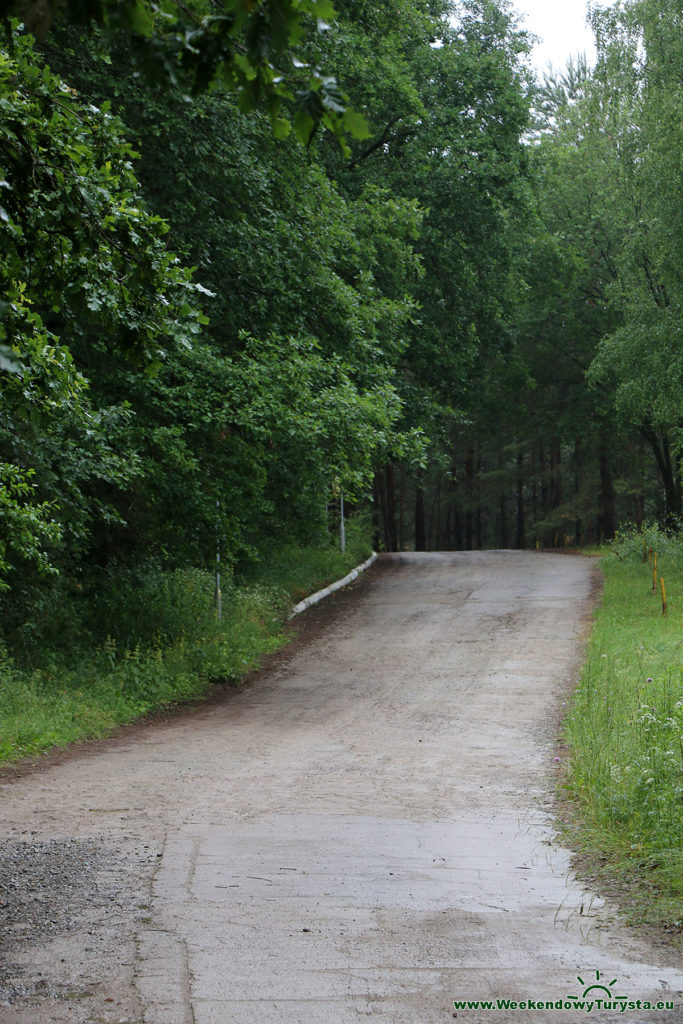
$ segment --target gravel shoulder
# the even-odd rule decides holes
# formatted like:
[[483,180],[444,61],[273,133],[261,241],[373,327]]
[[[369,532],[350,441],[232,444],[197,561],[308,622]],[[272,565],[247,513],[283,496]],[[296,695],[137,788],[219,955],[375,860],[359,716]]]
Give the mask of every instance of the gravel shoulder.
[[[0,1023],[43,1024],[54,1021],[112,1024],[189,1024],[356,1021],[369,1015],[385,1023],[428,1024],[453,1019],[453,999],[563,999],[580,987],[577,978],[613,977],[629,999],[677,1001],[676,1011],[602,1011],[599,1020],[649,1024],[683,1019],[683,978],[673,954],[620,927],[610,902],[584,890],[571,876],[568,852],[557,845],[551,826],[558,717],[580,664],[596,587],[595,567],[589,560],[519,551],[385,556],[351,587],[297,619],[297,638],[238,692],[217,693],[207,704],[15,770],[0,777],[3,822],[0,840]],[[513,1019],[567,1023],[586,1014],[530,1009]],[[474,1024],[502,1017],[482,1010],[461,1010],[458,1016]]]

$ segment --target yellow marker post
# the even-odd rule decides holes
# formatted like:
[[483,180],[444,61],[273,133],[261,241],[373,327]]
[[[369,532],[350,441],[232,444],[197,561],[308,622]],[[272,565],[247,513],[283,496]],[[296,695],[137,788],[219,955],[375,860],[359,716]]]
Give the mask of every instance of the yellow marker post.
[[657,554],[655,551],[653,554],[653,584],[652,588],[655,592],[657,589],[657,582],[658,578],[657,565]]
[[667,613],[667,608],[666,591],[664,579],[660,577],[660,583],[662,602],[662,613],[665,617]]

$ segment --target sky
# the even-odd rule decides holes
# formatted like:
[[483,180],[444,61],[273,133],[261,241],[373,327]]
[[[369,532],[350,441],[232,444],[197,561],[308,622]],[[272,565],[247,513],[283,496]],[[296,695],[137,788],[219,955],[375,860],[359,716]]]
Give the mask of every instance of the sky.
[[573,57],[580,52],[585,52],[591,65],[595,59],[595,52],[592,33],[586,22],[587,5],[586,0],[513,0],[513,5],[525,19],[522,27],[541,38],[532,53],[532,63],[538,71],[544,71],[549,61],[559,70],[564,68],[569,57]]

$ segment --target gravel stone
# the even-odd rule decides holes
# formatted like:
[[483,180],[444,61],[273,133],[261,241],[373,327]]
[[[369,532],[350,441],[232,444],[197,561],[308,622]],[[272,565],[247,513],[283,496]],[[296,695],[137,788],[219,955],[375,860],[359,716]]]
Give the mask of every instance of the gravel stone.
[[132,941],[133,930],[147,904],[141,868],[150,857],[128,859],[108,841],[101,837],[39,840],[28,838],[0,840],[0,1024],[4,1024],[8,1012],[20,1022],[53,1020],[49,1007],[57,1003],[70,1005],[68,1020],[82,1022],[133,1020],[120,1014],[130,1008],[111,998],[108,987],[119,972],[126,936]]

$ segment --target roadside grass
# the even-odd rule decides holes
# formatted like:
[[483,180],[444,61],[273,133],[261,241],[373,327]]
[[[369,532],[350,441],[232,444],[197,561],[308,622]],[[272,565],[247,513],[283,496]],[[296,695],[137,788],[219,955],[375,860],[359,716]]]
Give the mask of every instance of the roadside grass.
[[307,596],[337,579],[341,578],[371,555],[371,546],[349,526],[346,549],[343,554],[336,548],[303,548],[290,547],[282,549],[266,562],[246,574],[244,579],[247,584],[253,583],[283,591],[287,596],[289,605],[296,604]]
[[221,622],[216,619],[214,604],[214,576],[197,568],[172,572],[148,571],[140,576],[112,576],[105,587],[101,585],[55,611],[55,615],[70,617],[79,627],[68,630],[69,642],[61,646],[56,638],[57,626],[43,622],[42,634],[55,637],[51,644],[26,652],[24,658],[0,644],[0,762],[14,761],[80,740],[108,736],[117,728],[154,712],[205,697],[214,684],[238,684],[270,652],[282,647],[290,637],[287,627],[289,609],[304,596],[341,577],[370,555],[370,546],[363,531],[350,529],[346,552],[342,554],[331,545],[314,549],[290,547],[275,553],[261,571],[237,582],[229,577],[223,584]]
[[[619,891],[626,895],[633,920],[683,932],[683,541],[652,528],[644,535],[633,532],[619,536],[601,563],[605,578],[604,594],[589,644],[586,664],[565,725],[569,758],[566,786],[575,813],[568,827],[570,843],[579,849],[590,871],[618,883]],[[669,609],[664,617],[660,590],[653,591],[653,569],[650,548],[657,552],[659,572],[666,582]]]

